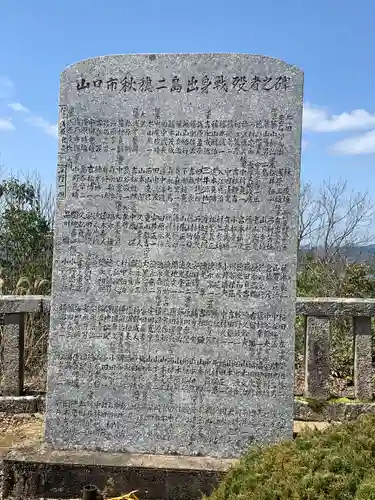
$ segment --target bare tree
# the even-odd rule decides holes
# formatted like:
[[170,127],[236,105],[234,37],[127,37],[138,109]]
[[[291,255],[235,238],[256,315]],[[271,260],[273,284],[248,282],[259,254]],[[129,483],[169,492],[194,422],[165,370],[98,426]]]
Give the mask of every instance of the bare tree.
[[306,246],[313,249],[324,259],[334,259],[341,255],[343,248],[367,244],[374,240],[375,235],[372,228],[375,218],[375,206],[367,192],[359,192],[349,191],[346,181],[341,180],[334,182],[330,180],[324,182],[320,189],[315,191],[310,183],[303,185],[301,190],[300,205],[299,248]]
[[301,245],[311,246],[313,234],[318,221],[320,218],[318,201],[314,197],[314,192],[311,183],[304,183],[301,187],[299,202],[299,224],[298,245],[298,249],[300,249]]

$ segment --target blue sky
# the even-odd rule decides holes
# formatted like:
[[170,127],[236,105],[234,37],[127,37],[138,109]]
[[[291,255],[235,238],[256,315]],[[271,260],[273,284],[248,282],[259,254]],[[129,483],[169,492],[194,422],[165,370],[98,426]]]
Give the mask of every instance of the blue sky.
[[54,185],[57,153],[57,116],[59,75],[67,65],[94,56],[118,53],[197,52],[237,52],[269,55],[299,66],[305,73],[304,142],[302,162],[302,179],[318,185],[325,179],[346,179],[353,189],[375,191],[375,100],[374,96],[375,0],[328,0],[304,1],[300,0],[268,1],[239,0],[232,2],[221,0],[196,1],[147,0],[139,1],[113,0],[108,2],[93,0],[2,0],[0,6],[0,164],[13,171],[37,172],[47,185]]

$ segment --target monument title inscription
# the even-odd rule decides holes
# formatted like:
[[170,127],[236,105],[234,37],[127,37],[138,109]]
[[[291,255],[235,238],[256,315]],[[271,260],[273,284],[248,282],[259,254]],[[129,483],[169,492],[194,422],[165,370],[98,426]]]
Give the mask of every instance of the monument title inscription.
[[121,55],[90,59],[71,66],[62,74],[60,100],[58,182],[45,438],[55,447],[188,455],[239,456],[252,442],[273,442],[292,435],[296,247],[303,76],[301,70],[280,61],[262,56],[199,54],[195,55]]

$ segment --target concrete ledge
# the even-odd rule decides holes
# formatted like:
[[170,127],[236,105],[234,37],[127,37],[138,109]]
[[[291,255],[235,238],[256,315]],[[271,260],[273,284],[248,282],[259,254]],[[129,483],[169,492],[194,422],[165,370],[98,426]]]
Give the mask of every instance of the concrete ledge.
[[0,412],[5,412],[10,414],[25,413],[37,413],[41,412],[40,407],[43,407],[44,412],[44,397],[40,396],[0,396]]
[[4,457],[3,464],[4,481],[3,486],[3,498],[21,499],[46,497],[51,498],[81,498],[83,485],[93,483],[102,491],[110,477],[114,485],[113,495],[125,494],[133,490],[138,490],[137,496],[142,499],[185,500],[199,500],[203,494],[209,495],[218,484],[224,475],[236,461],[231,459],[216,459],[208,457],[193,457],[102,453],[78,451],[60,451],[37,445],[30,448],[13,450]]
[[0,314],[4,314],[21,313],[42,312],[43,308],[43,296],[33,295],[0,295]]
[[318,402],[311,404],[305,401],[295,399],[294,410],[295,419],[303,421],[323,421],[330,422],[332,421],[343,422],[357,419],[361,415],[375,414],[375,402],[346,403],[346,402],[338,403],[332,402]]
[[329,317],[342,316],[366,316],[371,317],[375,316],[375,299],[347,298],[327,298],[297,297],[296,302],[296,315],[317,316],[325,316]]

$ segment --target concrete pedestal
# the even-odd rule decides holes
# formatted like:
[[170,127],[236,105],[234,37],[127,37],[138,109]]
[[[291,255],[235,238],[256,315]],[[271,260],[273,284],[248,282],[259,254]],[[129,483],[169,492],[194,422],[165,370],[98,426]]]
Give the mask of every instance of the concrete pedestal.
[[170,456],[152,455],[116,454],[94,452],[54,450],[41,444],[28,448],[13,450],[6,455],[3,462],[4,475],[3,492],[3,499],[11,497],[16,499],[35,498],[81,498],[83,486],[93,483],[102,491],[110,478],[115,490],[110,494],[119,495],[138,489],[137,497],[141,499],[164,500],[191,500],[198,499],[204,494],[210,494],[218,484],[225,473],[236,461],[232,459],[218,459],[207,457]]

